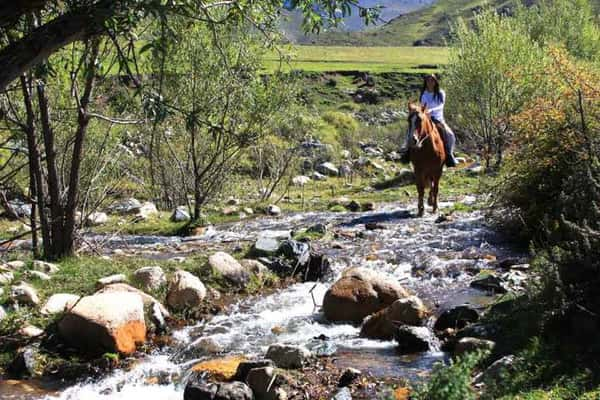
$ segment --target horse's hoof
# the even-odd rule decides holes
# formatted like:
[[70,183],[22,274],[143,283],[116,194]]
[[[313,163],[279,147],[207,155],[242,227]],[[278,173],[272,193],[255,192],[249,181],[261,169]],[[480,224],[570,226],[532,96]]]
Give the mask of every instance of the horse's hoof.
[[424,213],[424,210],[419,210],[417,216],[418,217],[420,218],[423,217]]

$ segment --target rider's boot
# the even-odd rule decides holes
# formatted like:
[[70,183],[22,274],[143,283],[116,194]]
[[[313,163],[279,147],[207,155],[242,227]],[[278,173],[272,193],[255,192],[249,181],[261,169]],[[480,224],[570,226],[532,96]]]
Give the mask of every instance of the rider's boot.
[[445,149],[446,155],[445,165],[450,168],[455,167],[459,164],[458,163],[453,153],[453,149],[444,142]]

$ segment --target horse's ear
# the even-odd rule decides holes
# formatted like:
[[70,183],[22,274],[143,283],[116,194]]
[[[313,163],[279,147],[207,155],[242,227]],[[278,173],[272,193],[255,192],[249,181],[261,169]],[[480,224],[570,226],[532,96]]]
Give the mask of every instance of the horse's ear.
[[422,104],[421,107],[421,111],[424,113],[426,113],[427,109],[427,105],[426,104]]

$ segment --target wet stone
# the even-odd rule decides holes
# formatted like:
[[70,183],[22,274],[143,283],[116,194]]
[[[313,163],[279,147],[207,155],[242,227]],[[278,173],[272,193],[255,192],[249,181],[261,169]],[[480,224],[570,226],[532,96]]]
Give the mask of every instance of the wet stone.
[[361,210],[361,205],[357,201],[351,200],[346,206],[345,204],[346,209],[347,209],[352,212],[357,212]]
[[474,309],[468,305],[460,305],[445,311],[437,319],[434,326],[434,330],[438,331],[442,331],[449,328],[456,329],[462,329],[471,323],[477,322],[479,319],[479,313]]
[[260,360],[251,360],[242,362],[238,365],[237,370],[233,379],[236,380],[245,382],[249,372],[253,369],[260,368],[270,367],[274,367],[273,361],[269,359],[262,359]]
[[495,342],[488,340],[470,337],[464,337],[459,340],[456,344],[454,350],[454,355],[462,355],[469,352],[473,352],[483,350],[491,351],[495,346]]
[[272,256],[276,254],[279,248],[279,240],[274,238],[266,237],[260,237],[255,243],[253,249],[253,254],[261,256]]
[[263,367],[250,370],[247,376],[246,381],[248,385],[252,390],[256,400],[287,400],[287,393],[282,388],[278,387],[281,383],[277,381],[281,381],[280,376],[275,374],[273,367]]
[[271,359],[277,367],[288,369],[301,368],[307,363],[312,355],[308,349],[302,346],[278,344],[273,344],[268,349],[266,356],[266,358]]
[[363,374],[360,370],[353,368],[347,368],[342,374],[338,382],[338,387],[345,387],[351,384]]
[[33,345],[29,345],[19,350],[14,358],[7,368],[8,372],[13,376],[18,377],[22,377],[26,375],[32,376],[36,374],[36,368],[38,364],[39,349]]
[[474,288],[494,293],[498,293],[502,294],[507,292],[507,289],[503,280],[495,275],[491,274],[481,274],[478,276],[471,282],[470,286]]
[[309,261],[310,253],[310,248],[308,244],[299,242],[294,240],[286,240],[279,246],[278,253],[287,258],[293,260],[294,264],[305,265]]
[[352,396],[349,388],[345,387],[344,387],[337,392],[332,399],[333,400],[352,400]]
[[426,327],[402,326],[396,330],[395,338],[398,343],[398,350],[400,354],[410,354],[432,350],[432,345],[436,340],[431,331]]
[[365,224],[365,228],[368,230],[382,230],[386,229],[385,225],[378,223],[374,222],[370,222]]
[[314,233],[323,235],[327,233],[328,230],[326,225],[321,223],[312,226],[307,229],[307,232],[310,233]]

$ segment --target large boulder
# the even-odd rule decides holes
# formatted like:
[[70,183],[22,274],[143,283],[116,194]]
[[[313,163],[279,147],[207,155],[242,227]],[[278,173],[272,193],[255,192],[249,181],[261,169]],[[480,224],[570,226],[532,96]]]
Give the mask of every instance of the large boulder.
[[208,257],[208,263],[213,273],[215,273],[230,282],[237,285],[244,285],[249,281],[250,277],[245,268],[232,256],[224,252],[218,252]]
[[62,293],[58,293],[53,295],[49,298],[41,309],[41,313],[45,315],[49,315],[58,314],[64,312],[69,308],[76,304],[81,297],[73,294]]
[[327,319],[331,321],[348,321],[361,324],[364,318],[387,307],[397,300],[409,296],[408,292],[395,280],[384,275],[363,267],[356,267],[345,271],[340,279],[326,292],[323,302],[323,311]]
[[136,282],[142,290],[147,291],[154,291],[159,289],[166,284],[166,276],[163,270],[160,266],[150,266],[148,267],[143,267],[135,271],[133,275]]
[[168,317],[170,315],[167,309],[156,299],[152,296],[128,284],[124,283],[114,283],[104,287],[96,292],[96,294],[109,293],[114,293],[125,292],[132,293],[136,294],[140,296],[143,302],[146,309],[150,309],[156,306],[160,311],[160,312],[164,317]]
[[279,344],[272,344],[267,351],[266,358],[272,360],[277,367],[287,369],[302,368],[312,356],[311,352],[306,348],[302,346]]
[[428,315],[428,310],[420,299],[415,296],[411,296],[397,300],[388,307],[374,314],[365,321],[361,329],[360,335],[367,338],[389,340],[393,338],[398,326],[402,325],[421,326],[424,322]]
[[115,293],[103,293],[81,298],[77,304],[65,314],[58,324],[58,331],[67,343],[88,352],[99,354],[106,352],[115,352],[125,354],[132,354],[136,349],[136,345],[143,343],[146,339],[146,326],[144,316],[144,305],[142,299],[138,294],[126,292],[119,292]]
[[169,306],[176,310],[183,310],[187,308],[196,308],[201,305],[207,293],[206,288],[199,278],[186,271],[178,270],[173,275],[169,281],[167,295],[167,302]]

